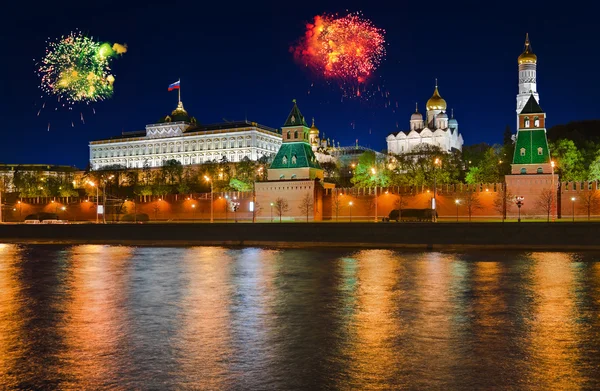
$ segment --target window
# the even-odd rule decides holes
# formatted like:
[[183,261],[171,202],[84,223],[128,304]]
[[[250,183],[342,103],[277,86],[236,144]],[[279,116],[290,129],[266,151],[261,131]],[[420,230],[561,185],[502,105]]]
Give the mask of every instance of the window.
[[537,174],[542,174],[543,172],[543,171],[542,167],[538,167],[537,170]]
[[535,118],[534,116],[534,127],[539,127],[540,123],[539,118],[537,115]]
[[543,153],[543,149],[542,147],[538,147],[538,155],[542,155]]
[[289,131],[287,131],[287,139],[290,139],[291,137],[291,132]]
[[294,154],[291,159],[291,163],[295,165],[297,161],[297,159],[296,154]]
[[296,174],[292,174],[291,179],[295,179],[296,178]]
[[298,137],[298,131],[295,131],[294,134],[294,138],[297,139]]
[[282,159],[282,164],[287,164],[287,155],[284,155]]
[[280,178],[280,180],[285,178],[285,175],[281,174],[283,175],[280,175],[279,180]]
[[526,174],[527,173],[526,168],[521,168],[520,173],[522,174]]
[[524,119],[524,126],[525,128],[529,128],[530,126],[530,121],[528,116],[527,115]]
[[525,148],[521,148],[520,151],[520,156],[525,156],[526,150]]

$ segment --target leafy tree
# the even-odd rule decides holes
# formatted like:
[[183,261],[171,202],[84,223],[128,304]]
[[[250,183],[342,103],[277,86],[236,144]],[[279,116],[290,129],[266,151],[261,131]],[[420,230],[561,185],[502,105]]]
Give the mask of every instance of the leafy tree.
[[583,157],[572,140],[562,139],[550,145],[550,150],[556,162],[556,170],[562,181],[583,181],[586,177],[585,169],[583,163]]
[[236,190],[237,191],[247,192],[252,190],[252,184],[235,178],[231,178],[229,182],[229,187]]
[[343,200],[343,195],[338,192],[336,188],[335,191],[332,195],[332,210],[335,214],[336,221],[338,221],[339,214],[342,209],[344,205]]
[[279,217],[279,218],[281,224],[282,219],[282,215],[289,210],[289,205],[287,200],[281,197],[278,197],[274,203],[273,207],[275,208],[276,212]]
[[324,176],[330,181],[328,182],[337,183],[339,182],[339,175],[340,177],[339,169],[336,163],[334,162],[324,162],[319,164],[324,171]]
[[471,165],[465,178],[466,183],[470,184],[485,183],[496,183],[500,181],[500,165],[501,158],[498,153],[501,147],[497,146],[496,148],[490,147],[484,152],[482,157],[479,161],[477,165]]
[[494,209],[500,213],[502,217],[502,222],[504,222],[506,218],[507,214],[513,206],[512,201],[514,197],[510,191],[506,187],[505,183],[503,190],[498,192],[494,201],[493,206],[494,204]]
[[432,186],[435,180],[436,184],[453,183],[458,181],[462,168],[462,159],[459,153],[453,153],[449,154],[439,148],[439,147],[427,144],[423,144],[415,148],[411,152],[395,156],[390,164],[393,168],[390,171],[391,181],[393,185]]
[[310,213],[313,209],[314,205],[314,201],[312,196],[308,191],[303,197],[300,202],[299,208],[301,212],[301,213],[306,215],[306,222],[308,222]]
[[388,186],[390,182],[390,172],[386,168],[384,162],[377,160],[375,152],[371,151],[365,151],[359,158],[358,162],[352,182],[356,187],[365,188],[379,186]]
[[591,181],[600,181],[600,153],[598,153],[596,157],[589,166],[588,173],[588,180]]
[[162,178],[168,182],[166,183],[173,184],[178,183],[181,178],[183,171],[183,166],[178,160],[174,159],[170,159],[163,162],[161,169],[161,174]]

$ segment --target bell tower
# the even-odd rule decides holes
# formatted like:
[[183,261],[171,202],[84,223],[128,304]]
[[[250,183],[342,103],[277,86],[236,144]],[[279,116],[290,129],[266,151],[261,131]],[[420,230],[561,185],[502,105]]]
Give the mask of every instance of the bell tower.
[[[532,94],[539,105],[539,95],[537,91],[536,73],[537,61],[537,56],[534,54],[527,33],[525,41],[523,53],[518,57],[519,80],[516,110],[517,118],[529,99]],[[519,128],[518,117],[517,119],[517,129]]]

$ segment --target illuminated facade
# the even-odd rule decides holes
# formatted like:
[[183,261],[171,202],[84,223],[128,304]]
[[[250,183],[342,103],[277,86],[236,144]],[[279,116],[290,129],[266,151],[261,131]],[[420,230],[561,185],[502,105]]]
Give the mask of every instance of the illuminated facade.
[[410,125],[410,130],[390,134],[386,137],[388,154],[401,154],[410,152],[416,147],[423,144],[435,145],[448,152],[455,150],[462,151],[463,139],[458,129],[458,123],[452,114],[449,119],[446,111],[447,107],[446,101],[440,96],[437,83],[432,97],[428,101],[426,105],[427,113],[426,121],[423,116],[419,111],[417,106],[415,113],[411,114]]
[[224,157],[231,162],[238,162],[246,158],[256,161],[262,157],[273,158],[282,144],[281,135],[277,130],[250,121],[230,122],[208,125],[199,125],[194,117],[189,116],[180,100],[177,108],[169,115],[162,118],[155,124],[149,124],[143,131],[125,132],[120,136],[109,139],[90,142],[90,168],[95,169],[117,165],[128,168],[159,167],[167,160],[177,160],[183,165],[193,165],[213,161],[222,161]]

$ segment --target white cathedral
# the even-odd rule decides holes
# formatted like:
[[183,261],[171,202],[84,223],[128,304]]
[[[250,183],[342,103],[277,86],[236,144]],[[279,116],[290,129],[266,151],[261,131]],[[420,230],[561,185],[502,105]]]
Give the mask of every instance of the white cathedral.
[[458,130],[458,123],[453,114],[448,118],[446,101],[440,96],[436,80],[435,90],[432,97],[426,103],[427,117],[426,123],[423,119],[423,115],[416,110],[411,116],[410,123],[410,130],[390,134],[386,137],[388,154],[401,154],[409,152],[419,145],[426,144],[434,145],[439,147],[445,151],[462,150],[463,142],[462,136]]

